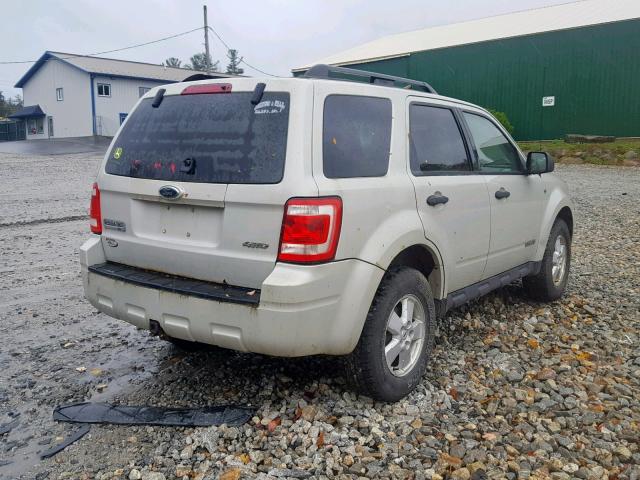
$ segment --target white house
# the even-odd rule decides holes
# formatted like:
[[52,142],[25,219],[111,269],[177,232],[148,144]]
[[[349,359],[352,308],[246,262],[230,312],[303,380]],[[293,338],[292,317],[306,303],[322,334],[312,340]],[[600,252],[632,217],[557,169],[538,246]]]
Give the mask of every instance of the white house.
[[[153,64],[46,51],[14,86],[23,89],[23,109],[10,116],[15,119],[24,120],[27,139],[59,137],[77,137],[97,135],[113,136],[139,98],[151,88],[159,85],[182,81],[191,76],[204,73],[198,71]],[[225,74],[212,73],[216,77],[229,77]]]

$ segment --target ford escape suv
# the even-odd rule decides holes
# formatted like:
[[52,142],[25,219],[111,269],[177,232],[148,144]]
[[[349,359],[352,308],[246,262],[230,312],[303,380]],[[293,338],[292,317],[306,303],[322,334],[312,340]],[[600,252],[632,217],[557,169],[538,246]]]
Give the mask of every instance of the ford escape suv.
[[181,342],[199,342],[241,351],[288,357],[323,354],[345,356],[349,378],[362,393],[387,402],[400,399],[416,386],[424,372],[432,349],[437,315],[521,278],[525,289],[537,299],[548,301],[560,298],[568,281],[573,225],[572,206],[564,183],[553,174],[553,160],[542,152],[523,155],[509,135],[487,111],[471,104],[438,95],[427,83],[322,65],[311,68],[304,78],[261,79],[239,78],[179,83],[152,89],[139,101],[114,138],[96,177],[91,200],[91,236],[80,249],[85,296],[101,312]]

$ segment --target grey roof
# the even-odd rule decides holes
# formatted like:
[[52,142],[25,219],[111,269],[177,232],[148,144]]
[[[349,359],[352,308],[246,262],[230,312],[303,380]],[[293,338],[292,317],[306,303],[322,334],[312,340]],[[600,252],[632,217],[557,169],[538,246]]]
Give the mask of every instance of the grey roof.
[[640,18],[640,0],[582,0],[496,16],[391,35],[360,45],[308,64],[293,69],[294,72],[305,71],[316,63],[343,66],[406,56],[414,52],[446,48],[456,46],[542,33],[583,27]]
[[[88,73],[101,75],[154,80],[162,82],[179,82],[192,75],[203,72],[195,70],[171,67],[166,67],[162,65],[81,55],[67,53],[46,51],[34,64],[16,84],[15,88],[21,88],[46,61],[55,60],[62,61]],[[233,76],[214,72],[212,76],[220,78],[225,78]]]
[[40,117],[45,116],[45,114],[39,105],[33,105],[31,106],[25,106],[20,110],[8,116],[8,118],[21,118],[36,117]]

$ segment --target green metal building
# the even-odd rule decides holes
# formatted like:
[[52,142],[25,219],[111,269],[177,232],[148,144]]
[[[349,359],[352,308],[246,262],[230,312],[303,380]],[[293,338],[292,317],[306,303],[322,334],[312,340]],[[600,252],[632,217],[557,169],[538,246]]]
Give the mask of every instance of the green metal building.
[[[543,140],[561,138],[567,133],[640,137],[640,0],[587,0],[577,2],[400,34],[370,42],[314,63],[326,63],[427,81],[442,95],[458,98],[495,110],[505,112],[515,128],[514,137],[519,140]],[[311,64],[293,70],[295,76],[302,74]]]

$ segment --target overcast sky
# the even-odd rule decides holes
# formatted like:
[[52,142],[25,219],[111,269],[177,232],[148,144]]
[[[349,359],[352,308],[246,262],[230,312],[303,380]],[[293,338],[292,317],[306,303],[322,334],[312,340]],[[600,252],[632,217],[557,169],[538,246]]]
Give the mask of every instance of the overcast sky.
[[[272,74],[289,76],[291,69],[382,36],[438,25],[453,23],[505,13],[564,3],[568,0],[402,0],[206,0],[167,0],[163,1],[141,0],[32,0],[28,3],[13,0],[1,2],[0,15],[4,19],[0,61],[15,61],[36,59],[46,50],[85,54],[114,49],[145,42],[196,28],[202,25],[202,4],[207,3],[209,12],[209,24],[250,63]],[[175,39],[104,56],[160,64],[166,57],[175,56],[186,62],[193,53],[204,50],[202,30]],[[31,65],[0,65],[0,91],[12,96],[22,91],[12,87]],[[227,62],[225,49],[212,34],[210,41],[213,56],[224,68]],[[245,74],[256,75],[260,74],[245,67]]]

